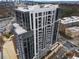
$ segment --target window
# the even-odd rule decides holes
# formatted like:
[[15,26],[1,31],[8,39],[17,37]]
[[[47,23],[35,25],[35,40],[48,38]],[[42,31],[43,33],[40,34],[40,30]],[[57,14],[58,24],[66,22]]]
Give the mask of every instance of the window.
[[52,24],[54,20],[54,15],[52,15]]
[[43,17],[43,27],[45,24],[45,17]]
[[47,23],[50,24],[50,22]]
[[47,25],[47,21],[48,19],[46,15],[45,25]]
[[33,30],[33,14],[31,14],[31,18],[32,28]]
[[48,21],[51,21],[51,19],[48,19]]
[[46,27],[52,27],[50,25]]
[[49,11],[48,10],[48,14],[51,14],[53,12]]
[[43,15],[45,15],[45,12],[43,12]]
[[55,12],[56,11],[53,11],[53,15]]
[[36,53],[38,53],[38,35],[37,37],[38,31],[36,29]]
[[24,48],[25,56],[25,58],[28,58],[28,55],[27,48]]
[[40,11],[39,16],[42,16],[42,13]]
[[41,21],[42,19],[40,16],[39,20]]
[[22,13],[23,22],[25,22],[25,18],[24,15],[26,14]]
[[49,12],[46,12],[46,16],[48,13]]
[[42,32],[39,32],[39,34],[42,34]]
[[37,18],[36,21],[36,29],[38,27],[37,22]]
[[41,24],[41,21],[38,22]]
[[41,24],[39,24],[39,27],[41,27]]
[[59,20],[58,19],[58,15],[59,17],[58,13],[58,9],[56,10],[55,21]]
[[42,30],[40,27],[39,31]]
[[48,16],[49,20],[51,17],[52,16]]
[[35,13],[35,17],[37,17],[37,13]]
[[26,42],[23,42],[24,47],[28,46],[27,45]]

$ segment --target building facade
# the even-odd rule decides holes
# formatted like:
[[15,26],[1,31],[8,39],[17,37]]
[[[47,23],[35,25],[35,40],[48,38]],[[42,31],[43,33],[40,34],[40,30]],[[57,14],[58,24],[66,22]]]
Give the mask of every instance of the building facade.
[[33,40],[34,42],[33,35],[32,31],[28,32],[26,30],[19,26],[19,24],[15,23],[13,25],[13,30],[12,31],[14,34],[16,38],[16,42],[15,40],[16,44],[17,54],[19,55],[19,59],[32,59],[34,55],[34,44]]
[[54,5],[48,4],[50,5],[40,5],[28,6],[27,9],[21,8],[16,9],[16,13],[17,23],[21,26],[28,31],[33,31],[34,46],[34,55],[33,59],[40,59],[43,55],[47,54],[46,53],[52,46],[57,40],[56,41],[58,31],[58,27],[59,23],[58,18],[58,9],[59,9],[58,5]]
[[77,16],[73,16],[69,17],[65,17],[61,19],[59,20],[61,20],[60,25],[60,29],[59,30],[61,33],[65,34],[65,29],[71,27],[75,26],[79,26],[79,17]]

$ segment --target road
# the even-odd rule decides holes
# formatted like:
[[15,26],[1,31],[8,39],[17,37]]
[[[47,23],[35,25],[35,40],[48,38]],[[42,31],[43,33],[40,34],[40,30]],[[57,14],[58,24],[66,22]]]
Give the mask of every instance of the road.
[[0,53],[0,59],[1,59],[1,51]]

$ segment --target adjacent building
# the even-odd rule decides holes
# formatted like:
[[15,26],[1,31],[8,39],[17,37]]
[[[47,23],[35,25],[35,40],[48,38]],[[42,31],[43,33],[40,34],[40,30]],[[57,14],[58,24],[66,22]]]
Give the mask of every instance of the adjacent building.
[[79,39],[79,27],[76,26],[72,27],[66,28],[65,32],[67,36],[68,36],[75,39]]
[[[63,52],[63,50],[62,47],[63,49],[63,45],[61,43],[57,42],[55,44],[54,43],[52,47],[45,56],[40,59],[62,59],[62,56],[65,56],[63,55],[65,51],[65,48]],[[60,50],[62,50],[62,52],[62,53],[59,54]],[[58,54],[57,55],[57,53],[58,53]],[[61,54],[62,54],[62,55],[61,56]]]
[[19,59],[32,59],[34,55],[34,42],[33,35],[32,31],[28,32],[26,32],[28,31],[24,29],[20,26],[18,25],[20,24],[14,23],[13,26],[13,30],[12,30],[16,38],[16,42],[15,40],[16,44],[17,54],[19,55]]
[[[26,36],[22,34],[23,38],[28,36],[31,35],[32,35],[32,41],[30,38],[29,40],[31,41],[25,43],[31,44],[29,43],[33,42],[34,44],[34,46],[32,45],[34,49],[33,57],[34,56],[33,58],[28,58],[27,58],[25,53],[24,56],[25,54],[24,59],[40,59],[43,55],[45,55],[47,52],[57,40],[58,28],[59,30],[58,25],[59,27],[58,12],[59,8],[58,5],[55,5],[50,4],[46,5],[38,5],[28,6],[25,8],[19,7],[19,8],[15,10],[16,14],[17,23],[24,29],[28,31],[26,32],[24,32],[28,35]],[[20,49],[24,48],[21,44],[21,48]],[[22,53],[24,52],[21,52],[22,56],[23,54]],[[24,40],[28,40],[28,39],[24,39]],[[29,49],[29,50],[33,50],[31,49],[33,48]],[[27,51],[25,50],[23,49],[23,51]],[[21,38],[16,39],[18,40]],[[17,45],[19,43],[20,44],[18,41]],[[21,58],[19,59],[23,59],[24,58]],[[31,57],[33,55],[29,56]],[[32,55],[32,52],[30,52],[31,53]],[[30,33],[31,32],[33,33]]]
[[[2,18],[0,19],[0,33],[4,33],[5,31],[10,31],[11,26],[10,26],[12,23],[15,22],[15,19],[13,17]],[[9,25],[9,26],[8,25]],[[8,27],[7,26],[8,26]]]
[[69,17],[65,17],[61,19],[59,20],[61,20],[60,27],[60,32],[65,33],[65,29],[71,27],[75,26],[79,26],[79,17],[77,16],[73,16]]

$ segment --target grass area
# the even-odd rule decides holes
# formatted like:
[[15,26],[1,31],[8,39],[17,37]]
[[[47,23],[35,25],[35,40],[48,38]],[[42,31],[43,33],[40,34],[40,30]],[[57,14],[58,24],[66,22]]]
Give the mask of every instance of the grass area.
[[75,16],[79,15],[79,10],[76,8],[64,8],[63,10],[62,17],[68,17],[73,15],[73,16],[77,15]]
[[60,4],[61,14],[62,17],[66,17],[73,16],[79,16],[79,5],[73,4]]

